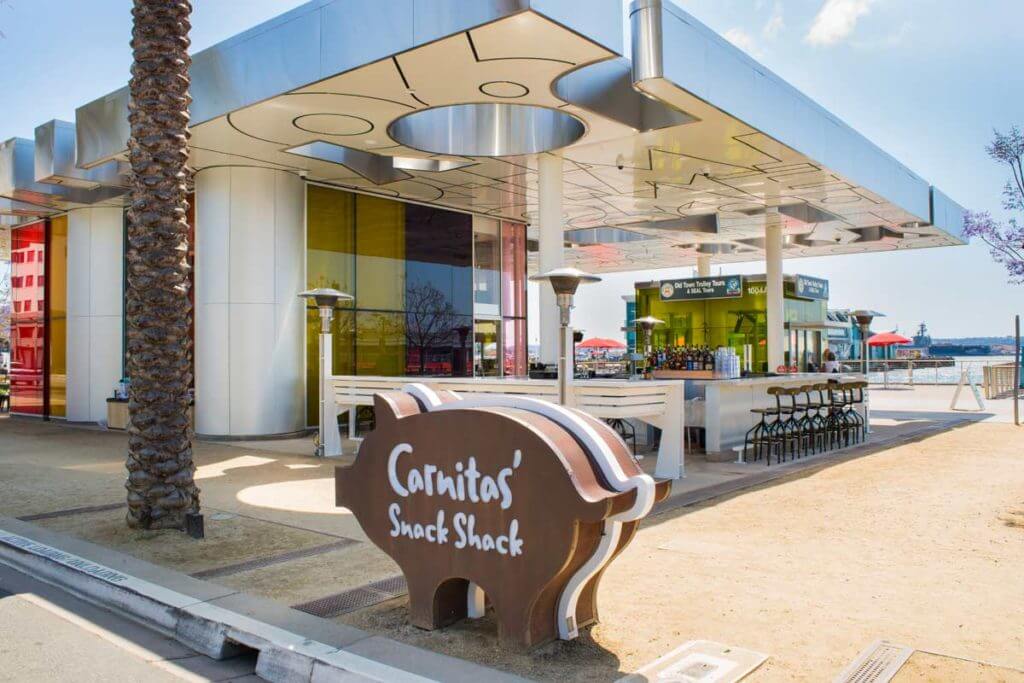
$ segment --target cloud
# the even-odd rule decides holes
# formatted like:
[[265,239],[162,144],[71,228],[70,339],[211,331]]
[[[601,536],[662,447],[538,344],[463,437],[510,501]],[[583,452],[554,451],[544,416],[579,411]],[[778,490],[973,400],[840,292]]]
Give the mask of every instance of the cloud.
[[775,39],[778,35],[785,27],[785,23],[783,17],[783,12],[782,3],[777,0],[774,5],[772,15],[762,29],[762,34],[766,39],[771,40]]
[[816,16],[804,40],[811,45],[822,46],[834,45],[843,41],[854,31],[859,20],[870,12],[875,0],[826,0]]
[[756,57],[760,55],[760,50],[755,39],[748,32],[741,28],[735,27],[728,30],[723,34],[726,39],[738,47],[752,56]]

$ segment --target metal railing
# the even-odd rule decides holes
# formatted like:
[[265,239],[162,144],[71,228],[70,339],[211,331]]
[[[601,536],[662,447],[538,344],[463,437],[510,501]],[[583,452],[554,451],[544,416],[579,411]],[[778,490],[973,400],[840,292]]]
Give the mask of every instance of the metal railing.
[[[1003,357],[973,359],[906,359],[868,360],[868,379],[870,383],[884,386],[893,385],[959,385],[962,371],[966,371],[971,382],[984,387],[998,387],[999,394],[1012,396],[1014,364]],[[864,360],[842,360],[841,365],[844,372],[864,374]],[[989,398],[999,397],[994,395]]]

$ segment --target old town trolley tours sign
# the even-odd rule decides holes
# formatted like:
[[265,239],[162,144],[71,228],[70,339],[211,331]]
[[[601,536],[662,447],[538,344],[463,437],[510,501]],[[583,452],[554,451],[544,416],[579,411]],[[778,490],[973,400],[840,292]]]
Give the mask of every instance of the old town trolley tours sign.
[[596,589],[603,571],[631,540],[639,522],[669,490],[668,482],[658,484],[640,470],[623,441],[604,423],[588,415],[536,399],[500,395],[466,398],[416,384],[375,396],[376,430],[364,441],[354,464],[336,470],[337,504],[351,510],[371,540],[396,561],[407,578],[412,624],[429,630],[463,619],[483,617],[488,603],[493,607],[501,640],[530,648],[557,638],[575,639],[580,628],[597,621]]

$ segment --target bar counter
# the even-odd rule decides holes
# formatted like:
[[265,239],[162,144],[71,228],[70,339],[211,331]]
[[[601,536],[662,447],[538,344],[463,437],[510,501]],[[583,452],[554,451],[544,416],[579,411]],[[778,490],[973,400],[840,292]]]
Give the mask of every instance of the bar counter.
[[775,407],[775,398],[767,394],[768,388],[775,386],[792,387],[836,381],[855,381],[862,376],[831,373],[798,373],[782,375],[733,379],[687,380],[686,401],[704,399],[704,424],[689,424],[690,427],[704,426],[706,433],[706,450],[709,455],[721,454],[744,444],[746,434],[761,418],[750,411],[757,408]]

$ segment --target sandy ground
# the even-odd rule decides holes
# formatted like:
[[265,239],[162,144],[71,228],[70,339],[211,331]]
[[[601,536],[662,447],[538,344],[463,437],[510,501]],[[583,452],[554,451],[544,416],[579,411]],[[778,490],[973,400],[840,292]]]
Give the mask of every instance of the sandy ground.
[[[603,622],[573,643],[557,643],[526,655],[498,647],[491,617],[431,633],[410,627],[404,598],[338,619],[394,638],[544,680],[612,681],[692,639],[709,639],[771,655],[751,680],[830,680],[866,646],[880,637],[943,656],[916,653],[899,680],[1024,680],[1024,458],[1024,431],[991,422],[971,425],[843,463],[824,459],[818,467],[736,495],[653,517],[607,574],[598,597]],[[361,542],[337,551],[219,578],[214,581],[290,604],[312,600],[398,573],[395,564],[368,543],[351,514],[333,507],[333,463],[298,455],[219,444],[196,444],[198,473],[207,519],[208,538],[197,543],[176,532],[141,533],[123,528],[121,510],[39,520],[38,524],[93,540],[172,568],[192,572],[347,538]],[[24,515],[124,500],[123,435],[5,419],[0,422],[0,515]]]
[[978,683],[1008,683],[1021,680],[1021,672],[968,660],[946,657],[923,652],[915,652],[893,679],[893,683],[948,683],[952,681]]
[[976,424],[904,446],[802,475],[727,499],[652,518],[620,560],[610,567],[598,597],[603,622],[576,643],[559,643],[533,654],[518,654],[496,647],[491,623],[466,624],[435,635],[409,628],[402,599],[341,619],[386,635],[544,680],[575,681],[615,680],[691,639],[707,639],[771,655],[750,681],[830,680],[874,640],[883,638],[915,648],[994,665],[974,668],[959,660],[935,658],[914,665],[918,674],[904,680],[975,680],[973,671],[985,672],[978,680],[1024,680],[1024,455],[1024,433],[1008,425]]

